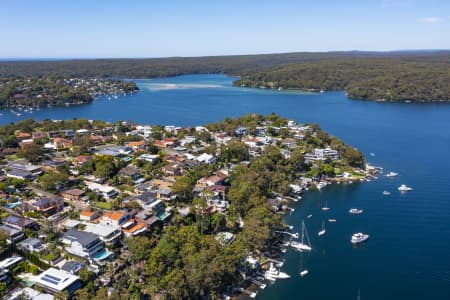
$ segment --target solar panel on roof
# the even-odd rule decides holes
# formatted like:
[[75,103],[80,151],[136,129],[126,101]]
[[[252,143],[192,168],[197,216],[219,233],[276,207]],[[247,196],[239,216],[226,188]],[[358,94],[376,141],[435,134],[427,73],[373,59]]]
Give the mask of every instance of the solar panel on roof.
[[54,285],[58,285],[60,280],[54,280],[48,277],[48,275],[44,275],[41,279],[46,282],[50,283]]
[[62,280],[60,278],[47,274],[43,275],[46,277],[48,277],[54,280],[58,281]]

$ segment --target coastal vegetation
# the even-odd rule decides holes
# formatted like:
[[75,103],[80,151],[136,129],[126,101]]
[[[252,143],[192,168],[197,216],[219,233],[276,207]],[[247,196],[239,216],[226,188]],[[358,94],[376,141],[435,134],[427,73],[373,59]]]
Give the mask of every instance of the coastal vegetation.
[[365,99],[396,102],[401,101],[431,102],[450,101],[450,88],[448,84],[450,80],[450,75],[448,71],[450,67],[450,56],[437,56],[435,57],[407,58],[402,57],[374,58],[362,58],[340,59],[291,65],[260,72],[248,72],[233,84],[237,86],[259,87],[281,89],[298,89],[318,92],[322,90],[332,91],[339,90],[345,90],[348,97],[355,99]]

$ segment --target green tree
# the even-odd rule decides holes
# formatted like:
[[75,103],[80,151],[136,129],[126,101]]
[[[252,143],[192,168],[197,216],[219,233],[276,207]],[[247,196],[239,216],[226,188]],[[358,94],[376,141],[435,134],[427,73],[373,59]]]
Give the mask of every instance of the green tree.
[[146,237],[140,236],[136,236],[138,237],[129,238],[125,239],[125,243],[131,253],[131,258],[134,262],[138,262],[143,260],[149,257],[151,249],[150,244],[150,240]]
[[43,149],[40,145],[33,143],[32,143],[25,146],[19,151],[17,155],[26,159],[33,163],[35,163],[39,161],[43,158],[44,154],[44,150]]

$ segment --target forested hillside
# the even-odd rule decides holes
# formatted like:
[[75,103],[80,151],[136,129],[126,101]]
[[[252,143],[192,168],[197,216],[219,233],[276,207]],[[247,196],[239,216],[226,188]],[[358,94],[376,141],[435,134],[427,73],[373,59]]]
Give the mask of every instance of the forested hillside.
[[241,76],[241,79],[233,83],[238,86],[310,90],[314,91],[327,90],[345,90],[349,98],[362,99],[367,99],[383,101],[408,101],[427,102],[450,101],[450,55],[439,55],[427,57],[400,57],[366,58],[336,59],[324,61],[291,65],[260,72],[249,72]]

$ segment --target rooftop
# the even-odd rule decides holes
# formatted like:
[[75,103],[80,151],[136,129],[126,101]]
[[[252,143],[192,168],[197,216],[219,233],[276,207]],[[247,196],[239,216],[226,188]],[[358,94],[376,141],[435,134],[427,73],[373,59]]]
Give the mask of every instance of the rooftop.
[[77,281],[79,277],[71,274],[71,273],[53,268],[50,268],[38,275],[34,278],[34,282],[39,285],[46,287],[52,290],[60,291],[64,290]]

